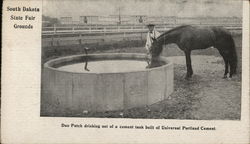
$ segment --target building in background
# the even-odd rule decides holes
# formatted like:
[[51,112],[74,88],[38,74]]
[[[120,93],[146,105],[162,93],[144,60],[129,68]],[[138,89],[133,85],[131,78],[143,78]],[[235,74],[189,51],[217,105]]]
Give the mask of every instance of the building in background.
[[99,16],[95,16],[88,15],[84,16],[80,16],[79,19],[79,23],[82,24],[99,24]]
[[74,19],[71,17],[61,17],[59,22],[63,25],[115,25],[144,25],[148,23],[153,23],[159,25],[172,25],[170,26],[187,24],[194,25],[214,25],[223,26],[227,25],[228,26],[241,26],[242,24],[242,18],[238,17],[185,17],[165,16],[167,17],[161,16],[156,16],[136,15],[116,15],[102,16],[88,15],[84,15],[86,16],[75,17]]
[[99,24],[105,24],[103,25],[107,24],[105,25],[110,24],[117,24],[119,21],[119,17],[115,16],[99,16]]
[[137,24],[143,24],[147,23],[147,16],[145,15],[136,15],[131,17],[134,17],[134,22],[132,23]]
[[176,20],[176,24],[180,25],[184,24],[201,25],[209,25],[226,26],[241,26],[242,24],[242,19],[237,17],[177,17]]
[[65,25],[69,25],[73,24],[73,18],[71,17],[61,17],[60,20],[61,24]]
[[173,25],[177,24],[176,23],[176,17],[174,16],[169,16],[167,17],[162,17],[162,20],[164,24]]

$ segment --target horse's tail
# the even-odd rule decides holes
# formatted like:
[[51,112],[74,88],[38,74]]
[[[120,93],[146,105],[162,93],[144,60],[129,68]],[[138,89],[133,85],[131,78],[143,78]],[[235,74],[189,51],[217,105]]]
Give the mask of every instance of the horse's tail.
[[237,56],[235,44],[234,40],[230,32],[225,29],[221,27],[213,27],[212,30],[213,30],[216,37],[216,46],[220,52],[221,53],[226,57],[228,64],[229,62],[230,69],[230,73],[232,74],[236,74],[237,64]]
[[225,51],[228,51],[227,56],[230,68],[230,74],[236,74],[237,64],[237,56],[235,44],[234,40],[231,34],[228,32],[226,37],[227,37],[225,42],[226,44],[226,48],[227,50]]
[[230,45],[230,49],[231,48],[230,52],[229,56],[230,55],[229,59],[230,71],[233,73],[231,74],[236,74],[237,70],[236,72],[237,68],[237,59],[238,61],[237,56],[236,50],[235,43],[231,35],[230,36],[230,43],[229,41]]

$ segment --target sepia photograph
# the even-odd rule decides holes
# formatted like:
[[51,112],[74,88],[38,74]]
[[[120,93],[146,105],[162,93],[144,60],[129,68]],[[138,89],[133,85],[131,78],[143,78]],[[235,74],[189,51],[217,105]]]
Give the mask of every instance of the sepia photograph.
[[242,31],[243,5],[241,0],[117,0],[42,0],[41,49],[41,75],[40,108],[40,117],[114,118],[127,119],[163,119],[186,120],[232,120],[241,121],[242,83]]

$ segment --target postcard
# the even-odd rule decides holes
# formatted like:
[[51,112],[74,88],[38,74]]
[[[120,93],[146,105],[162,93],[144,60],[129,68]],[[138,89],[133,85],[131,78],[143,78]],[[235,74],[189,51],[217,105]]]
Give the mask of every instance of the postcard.
[[3,1],[2,35],[2,89],[1,104],[1,143],[7,143],[214,143],[249,143],[249,53],[249,1],[244,0],[103,0],[7,0]]

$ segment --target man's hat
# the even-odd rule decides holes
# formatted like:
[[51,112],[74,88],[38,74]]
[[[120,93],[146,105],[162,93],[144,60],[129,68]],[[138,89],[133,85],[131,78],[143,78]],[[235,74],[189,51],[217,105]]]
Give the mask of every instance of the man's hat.
[[150,23],[146,25],[148,26],[147,27],[155,26],[155,24]]

